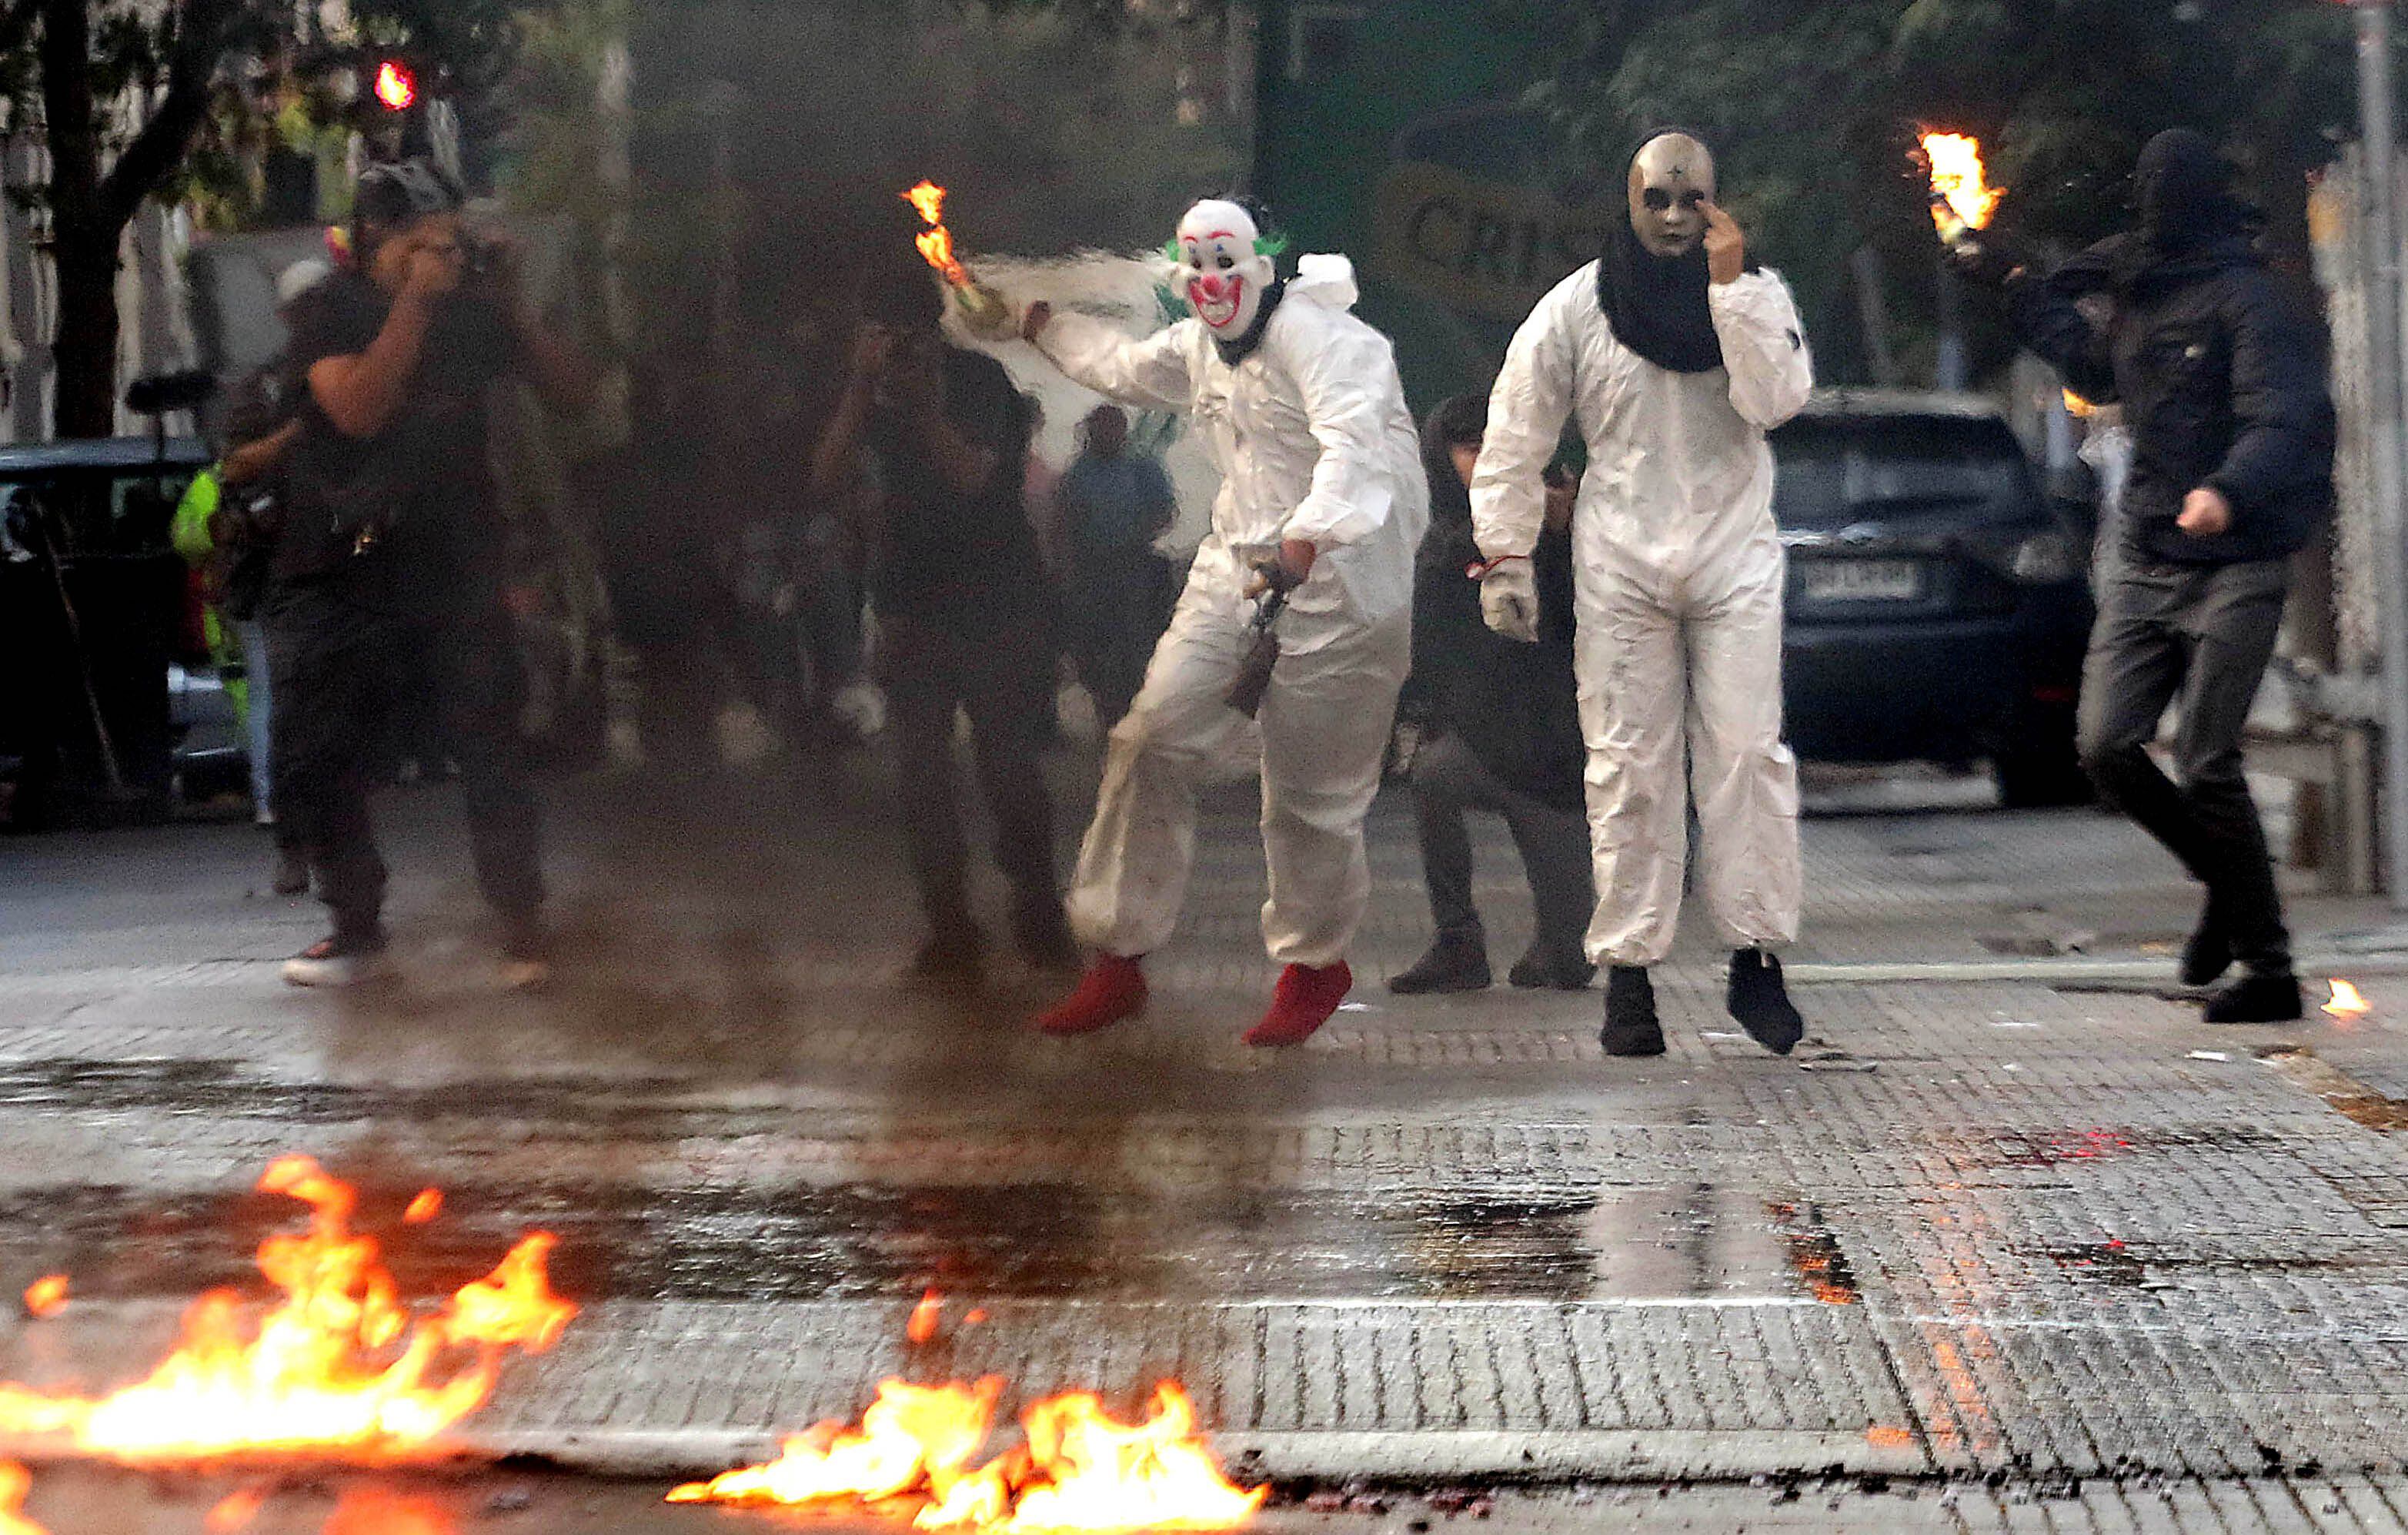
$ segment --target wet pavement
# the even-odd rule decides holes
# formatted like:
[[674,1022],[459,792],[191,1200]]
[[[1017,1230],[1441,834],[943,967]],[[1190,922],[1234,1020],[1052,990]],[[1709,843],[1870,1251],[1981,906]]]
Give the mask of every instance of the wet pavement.
[[[555,1353],[518,1362],[462,1437],[483,1452],[652,1476],[718,1470],[818,1417],[853,1415],[880,1376],[1007,1373],[1018,1397],[1080,1384],[1127,1409],[1160,1374],[1184,1379],[1231,1462],[1284,1488],[1280,1518],[1408,1529],[1411,1521],[1717,1528],[2399,1528],[2408,1413],[2408,941],[2369,903],[2303,901],[2302,953],[2365,987],[2372,1013],[2275,1029],[2212,1029],[2171,992],[2171,953],[2195,911],[2171,864],[2128,826],[2089,811],[2000,813],[1943,785],[1928,815],[1831,791],[1808,825],[1810,930],[1794,967],[1813,1038],[1789,1061],[1763,1055],[1719,1011],[1718,955],[1694,931],[1662,978],[1671,1054],[1648,1063],[1599,1055],[1594,994],[1395,999],[1379,985],[1427,940],[1405,805],[1375,811],[1375,902],[1351,1007],[1306,1050],[1270,1056],[1236,1044],[1271,979],[1254,933],[1262,881],[1246,796],[1216,798],[1182,937],[1151,965],[1158,1001],[1144,1021],[1083,1042],[1032,1038],[1020,1022],[1059,983],[999,958],[985,988],[929,994],[896,979],[918,932],[874,772],[858,763],[796,768],[786,782],[638,791],[597,780],[558,799],[562,978],[540,997],[498,992],[449,804],[424,792],[394,801],[400,988],[350,999],[285,991],[272,963],[317,935],[311,908],[265,895],[263,840],[246,825],[198,825],[0,844],[0,1287],[67,1271],[77,1298],[53,1321],[0,1323],[0,1380],[125,1379],[156,1355],[183,1299],[213,1284],[256,1290],[250,1253],[296,1208],[250,1188],[272,1155],[304,1150],[354,1182],[405,1292],[430,1300],[481,1272],[522,1229],[557,1231],[556,1281],[586,1308]],[[528,1472],[528,1501],[494,1507],[509,1479],[436,1487],[457,1528],[673,1529],[724,1516],[651,1509],[651,1495]],[[183,1481],[44,1470],[56,1531],[197,1528],[211,1505]],[[1482,845],[1480,890],[1500,972],[1528,931],[1500,834]],[[1408,1511],[1410,1491],[1496,1481],[1555,1485],[1490,1507]],[[288,1490],[251,1528],[321,1528],[341,1487]],[[910,1346],[904,1319],[928,1285],[951,1298],[939,1338]],[[1360,1478],[1389,1487],[1382,1513],[1302,1502]],[[403,1228],[401,1208],[424,1185],[447,1191],[440,1219]]]

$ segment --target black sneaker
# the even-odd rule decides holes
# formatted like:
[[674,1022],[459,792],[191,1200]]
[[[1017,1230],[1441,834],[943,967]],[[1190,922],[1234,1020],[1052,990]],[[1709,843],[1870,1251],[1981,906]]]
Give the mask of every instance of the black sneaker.
[[297,848],[279,847],[276,852],[272,874],[271,886],[275,894],[288,897],[307,894],[310,884],[310,869],[305,854]]
[[1493,980],[1483,939],[1472,936],[1450,936],[1441,934],[1413,965],[1391,977],[1387,987],[1398,995],[1465,993],[1489,988]]
[[984,944],[975,930],[934,934],[919,948],[906,972],[915,981],[948,985],[975,984],[983,976]]
[[1734,951],[1730,964],[1727,997],[1727,1010],[1748,1035],[1775,1054],[1787,1056],[1803,1037],[1803,1019],[1788,997],[1779,959],[1754,948]]
[[2269,974],[2251,971],[2220,987],[2208,997],[2203,1011],[2204,1021],[2213,1024],[2271,1024],[2300,1020],[2304,1014],[2304,1001],[2297,976],[2287,971]]
[[550,934],[538,919],[526,918],[508,923],[501,944],[502,955],[496,975],[503,988],[513,991],[535,991],[549,985],[552,976]]
[[2181,954],[2179,976],[2182,984],[2192,987],[2206,987],[2220,979],[2230,968],[2235,958],[2229,940],[2218,917],[2214,897],[2210,891],[2197,926],[2186,941]]
[[1509,984],[1519,989],[1585,990],[1593,981],[1598,968],[1576,951],[1561,952],[1536,943],[1508,970]]
[[1026,962],[1037,969],[1074,971],[1082,967],[1082,954],[1063,915],[1059,900],[1020,909],[1014,913],[1012,925],[1016,946]]
[[331,936],[317,942],[284,963],[280,974],[285,983],[297,987],[344,989],[378,983],[391,979],[394,973],[382,939],[351,940]]
[[1606,1054],[1612,1056],[1656,1056],[1665,1054],[1666,1042],[1658,1022],[1650,975],[1644,967],[1616,965],[1610,968],[1606,991],[1605,1016],[1599,1040]]

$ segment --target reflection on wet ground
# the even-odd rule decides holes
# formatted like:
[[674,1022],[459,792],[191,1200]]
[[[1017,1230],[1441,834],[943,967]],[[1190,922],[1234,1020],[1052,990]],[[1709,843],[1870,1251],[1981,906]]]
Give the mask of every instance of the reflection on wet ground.
[[[1574,1194],[1516,1198],[1427,1190],[1365,1195],[1326,1190],[1147,1193],[1051,1182],[981,1187],[850,1184],[835,1187],[652,1189],[577,1184],[503,1189],[467,1184],[447,1187],[444,1217],[388,1244],[387,1259],[407,1297],[439,1298],[490,1268],[492,1252],[533,1224],[563,1238],[551,1268],[562,1291],[591,1300],[822,1300],[899,1295],[924,1284],[977,1297],[1184,1299],[1241,1296],[1572,1299],[1588,1292],[1594,1258],[1581,1226],[1596,1198]],[[62,1184],[0,1200],[0,1227],[24,1233],[10,1260],[71,1272],[79,1298],[184,1296],[205,1286],[255,1283],[252,1255],[263,1235],[292,1224],[292,1201],[260,1194],[160,1199],[123,1188]],[[361,1228],[395,1231],[411,1189],[363,1189]]]

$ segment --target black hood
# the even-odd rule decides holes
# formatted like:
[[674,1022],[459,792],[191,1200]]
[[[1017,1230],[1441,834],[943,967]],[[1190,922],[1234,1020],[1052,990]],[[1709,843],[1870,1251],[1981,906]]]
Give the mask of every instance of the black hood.
[[[1652,363],[1673,371],[1697,374],[1723,366],[1723,356],[1707,298],[1711,279],[1703,244],[1678,258],[1660,258],[1645,250],[1627,215],[1611,220],[1598,264],[1598,302],[1616,339]],[[1681,134],[1704,143],[1702,136],[1687,129],[1660,126],[1634,140],[1624,163],[1626,186],[1629,165],[1646,144],[1668,134]]]
[[2244,234],[2252,222],[2252,209],[2230,191],[2230,169],[2205,137],[2192,130],[2175,129],[2157,134],[2142,151],[2135,167],[2133,197],[2141,237],[2160,257],[2175,257]]

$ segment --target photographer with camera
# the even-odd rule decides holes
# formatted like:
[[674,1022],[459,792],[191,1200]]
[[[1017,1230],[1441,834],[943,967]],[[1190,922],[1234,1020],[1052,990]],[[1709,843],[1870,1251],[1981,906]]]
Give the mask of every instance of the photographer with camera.
[[896,751],[906,841],[929,933],[911,968],[921,980],[967,984],[982,975],[985,943],[968,906],[966,846],[957,800],[953,743],[957,711],[968,717],[980,785],[995,825],[995,858],[1012,888],[1011,932],[1024,958],[1040,968],[1073,966],[1078,955],[1063,917],[1054,862],[1053,811],[1040,764],[1050,726],[1057,650],[1048,610],[1055,602],[1025,504],[1024,477],[1036,409],[994,357],[948,343],[939,328],[944,305],[932,276],[915,258],[879,258],[867,274],[845,390],[814,445],[810,489],[822,505],[840,503],[865,480],[876,489],[865,541],[873,551],[871,595],[878,620],[880,677],[891,707],[888,734]]
[[360,178],[345,265],[293,305],[286,366],[305,403],[283,467],[286,483],[265,621],[276,716],[272,777],[278,812],[307,854],[334,925],[329,936],[286,964],[284,979],[296,985],[348,985],[383,970],[385,868],[374,842],[367,800],[394,723],[418,704],[431,705],[461,776],[478,882],[503,923],[504,983],[529,986],[545,979],[538,809],[516,729],[523,687],[504,588],[507,534],[488,464],[486,390],[503,378],[525,378],[556,410],[583,409],[592,369],[530,313],[511,250],[466,228],[459,187],[424,160],[376,165]]

